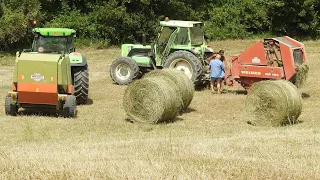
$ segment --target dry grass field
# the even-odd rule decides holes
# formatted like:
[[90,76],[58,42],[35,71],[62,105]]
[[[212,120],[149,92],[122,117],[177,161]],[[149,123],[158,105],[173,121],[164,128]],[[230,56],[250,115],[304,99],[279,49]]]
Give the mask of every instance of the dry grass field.
[[[320,79],[320,41],[305,41],[310,69],[307,85],[300,90],[304,93],[303,106],[303,111],[300,117],[302,123],[291,126],[279,127],[256,127],[247,124],[244,106],[246,95],[239,93],[230,93],[219,95],[212,95],[209,90],[197,91],[187,113],[179,116],[174,123],[153,125],[135,124],[125,121],[126,116],[122,106],[123,93],[126,87],[113,84],[109,76],[109,67],[112,61],[120,55],[120,49],[116,47],[103,50],[98,50],[87,48],[78,50],[88,57],[90,72],[90,105],[78,106],[78,117],[74,119],[66,119],[36,114],[20,115],[16,117],[9,117],[4,114],[4,99],[7,91],[10,87],[12,74],[14,57],[6,56],[0,57],[0,98],[0,125],[0,179],[320,179]],[[224,49],[228,56],[239,53],[256,40],[237,40],[212,42],[212,46]]]

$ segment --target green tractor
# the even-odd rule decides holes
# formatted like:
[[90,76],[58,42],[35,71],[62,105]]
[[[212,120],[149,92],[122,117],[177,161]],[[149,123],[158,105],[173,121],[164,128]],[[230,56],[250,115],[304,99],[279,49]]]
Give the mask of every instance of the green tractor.
[[72,29],[60,28],[34,28],[33,30],[34,36],[34,40],[32,46],[31,52],[34,52],[44,54],[55,54],[68,55],[70,62],[71,73],[72,83],[75,90],[74,94],[76,97],[78,104],[87,104],[88,99],[89,83],[89,73],[87,61],[86,57],[82,55],[78,52],[75,52],[74,40],[76,36],[76,31]]
[[111,63],[110,71],[110,75],[114,82],[120,85],[128,84],[141,75],[151,70],[165,68],[173,68],[180,71],[183,71],[190,79],[196,85],[206,79],[205,73],[207,72],[208,66],[208,62],[206,58],[210,56],[214,51],[206,45],[203,28],[204,26],[203,22],[190,21],[168,20],[167,17],[165,21],[160,21],[161,30],[155,42],[151,45],[147,45],[144,35],[142,39],[142,44],[123,44],[121,48],[122,50],[122,56]]
[[48,109],[52,109],[63,113],[64,117],[76,117],[76,104],[87,104],[88,96],[89,81],[88,66],[85,57],[75,51],[73,44],[74,37],[76,32],[72,29],[58,28],[33,28],[34,38],[32,48],[21,52],[17,52],[16,56],[12,87],[12,91],[8,91],[5,101],[5,114],[14,116],[17,115],[19,108]]

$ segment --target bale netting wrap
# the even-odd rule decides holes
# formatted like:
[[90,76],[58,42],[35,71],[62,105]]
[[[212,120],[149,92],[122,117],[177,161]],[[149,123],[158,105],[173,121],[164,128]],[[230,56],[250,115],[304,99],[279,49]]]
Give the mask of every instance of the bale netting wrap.
[[279,126],[287,124],[293,124],[297,122],[297,120],[301,113],[302,109],[302,100],[301,95],[297,88],[290,82],[285,80],[276,80],[272,81],[270,80],[268,81],[263,81],[255,83],[251,88],[250,86],[249,92],[246,98],[246,112],[249,122],[252,124],[260,126]]
[[304,86],[307,79],[309,70],[309,66],[305,63],[300,64],[296,63],[295,66],[296,74],[292,77],[290,81],[297,87],[300,88]]
[[125,91],[123,101],[123,105],[126,112],[130,120],[138,122],[154,124],[164,122],[168,122],[172,121],[176,117],[178,112],[182,109],[182,102],[181,97],[177,95],[178,89],[175,83],[167,79],[158,78],[152,77],[147,78],[143,78],[135,81],[129,85]]
[[152,71],[146,75],[145,76],[146,78],[151,77],[155,77],[167,79],[174,82],[177,85],[178,89],[178,94],[180,95],[183,102],[183,106],[182,109],[187,109],[191,102],[193,98],[194,94],[194,85],[193,83],[183,72],[172,69],[163,69],[161,70],[156,70]]

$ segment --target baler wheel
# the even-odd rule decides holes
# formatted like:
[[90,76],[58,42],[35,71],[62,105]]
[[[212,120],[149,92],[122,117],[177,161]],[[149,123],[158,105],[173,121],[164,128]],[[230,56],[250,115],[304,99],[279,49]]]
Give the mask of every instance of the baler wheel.
[[75,101],[77,101],[75,96],[73,95],[68,95],[66,100],[63,106],[63,116],[66,118],[74,118],[76,115],[77,107],[76,109],[77,102]]
[[5,99],[5,111],[6,115],[16,116],[18,112],[18,109],[17,104],[13,103],[13,101],[12,97],[8,97],[8,95]]
[[163,66],[165,68],[170,68],[175,69],[181,71],[183,71],[195,85],[199,83],[201,81],[202,73],[203,71],[201,62],[195,55],[190,52],[186,51],[176,51],[171,54],[166,61]]
[[72,70],[73,79],[75,91],[74,94],[75,95],[77,100],[77,104],[87,104],[88,99],[89,87],[89,75],[88,66],[86,65],[87,66],[77,67],[73,67]]
[[114,82],[120,85],[125,85],[131,83],[134,79],[138,77],[139,73],[139,67],[135,61],[132,58],[128,57],[121,57],[113,61],[113,62],[110,67],[110,76]]

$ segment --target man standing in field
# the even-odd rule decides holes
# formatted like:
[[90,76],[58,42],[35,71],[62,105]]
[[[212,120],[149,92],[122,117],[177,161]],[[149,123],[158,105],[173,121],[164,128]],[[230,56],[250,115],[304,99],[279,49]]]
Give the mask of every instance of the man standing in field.
[[221,83],[222,79],[225,75],[224,70],[225,72],[225,67],[223,62],[219,59],[221,59],[221,55],[219,54],[217,54],[215,58],[216,59],[211,60],[209,66],[211,91],[213,93],[215,92],[214,89],[216,83],[217,83],[217,87],[219,95],[222,91],[222,87]]
[[223,62],[225,61],[224,50],[220,50],[219,53],[221,56],[220,60]]

